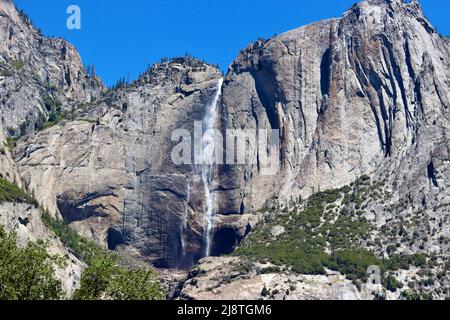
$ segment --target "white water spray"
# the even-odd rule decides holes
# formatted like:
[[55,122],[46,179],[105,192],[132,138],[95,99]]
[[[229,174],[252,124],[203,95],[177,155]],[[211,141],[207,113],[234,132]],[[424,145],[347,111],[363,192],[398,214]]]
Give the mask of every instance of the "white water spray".
[[186,254],[186,248],[185,231],[187,230],[188,218],[189,211],[190,193],[190,186],[188,183],[187,188],[187,197],[185,209],[183,216],[183,219],[181,227],[181,237],[182,251],[184,257]]
[[217,120],[218,103],[222,93],[223,79],[220,79],[217,85],[216,93],[211,103],[207,107],[203,123],[202,155],[202,170],[201,174],[205,190],[205,208],[204,219],[205,223],[204,236],[204,240],[206,244],[205,255],[210,257],[213,238],[214,220],[216,201],[216,194],[212,191],[213,185],[213,170],[216,160],[216,139],[215,132]]

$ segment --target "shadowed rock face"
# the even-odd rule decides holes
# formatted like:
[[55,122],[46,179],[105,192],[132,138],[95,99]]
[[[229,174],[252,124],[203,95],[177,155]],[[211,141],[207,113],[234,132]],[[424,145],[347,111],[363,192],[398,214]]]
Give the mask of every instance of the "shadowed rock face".
[[[348,184],[363,174],[385,173],[400,176],[414,172],[421,176],[425,188],[429,189],[427,171],[433,153],[441,151],[447,136],[449,99],[449,41],[440,36],[423,15],[417,2],[405,3],[401,1],[363,1],[353,7],[340,18],[322,21],[291,31],[266,41],[259,41],[244,49],[230,67],[223,90],[222,128],[234,129],[264,127],[280,130],[280,170],[270,177],[261,176],[259,165],[222,168],[221,180],[221,211],[225,214],[239,214],[261,208],[274,194],[288,201],[291,196],[309,196],[311,193]],[[409,169],[406,173],[404,162],[410,163],[414,157],[421,159],[408,165]]]

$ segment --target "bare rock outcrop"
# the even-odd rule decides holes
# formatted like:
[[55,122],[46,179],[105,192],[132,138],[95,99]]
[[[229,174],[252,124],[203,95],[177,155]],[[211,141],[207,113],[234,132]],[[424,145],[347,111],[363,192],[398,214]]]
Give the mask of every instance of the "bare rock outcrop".
[[251,212],[260,208],[275,194],[287,200],[300,194],[305,197],[315,192],[348,184],[363,175],[383,171],[395,175],[404,173],[404,161],[409,162],[420,153],[425,157],[409,167],[407,171],[419,173],[426,178],[426,166],[431,162],[430,155],[445,145],[447,133],[442,129],[448,126],[449,88],[449,51],[448,40],[440,36],[424,16],[417,1],[407,3],[396,1],[362,1],[344,14],[342,18],[322,21],[288,32],[267,41],[259,41],[244,49],[230,67],[223,90],[222,127],[226,129],[250,129],[258,127],[280,130],[280,169],[271,177],[261,176],[260,165],[225,167],[221,187],[221,210],[225,213]]
[[369,300],[373,299],[372,290],[377,290],[376,286],[369,285],[361,290],[343,276],[337,273],[325,275],[308,276],[291,273],[260,272],[265,269],[263,265],[257,266],[250,264],[241,258],[233,257],[221,257],[219,258],[207,258],[201,261],[200,267],[192,271],[185,282],[177,298],[199,300]]
[[98,98],[104,89],[102,81],[93,74],[88,74],[75,47],[63,39],[49,38],[45,37],[32,24],[29,18],[22,12],[17,10],[11,0],[0,0],[0,101],[1,123],[8,136],[21,136],[42,128],[50,113],[57,108],[69,112],[73,112],[84,104]]

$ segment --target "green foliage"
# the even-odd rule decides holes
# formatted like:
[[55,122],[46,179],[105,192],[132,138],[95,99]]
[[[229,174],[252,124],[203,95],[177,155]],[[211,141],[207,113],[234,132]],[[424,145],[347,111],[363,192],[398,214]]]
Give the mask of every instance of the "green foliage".
[[108,287],[111,278],[113,274],[116,263],[114,256],[111,254],[101,253],[91,257],[88,262],[89,266],[83,273],[81,279],[81,286],[75,293],[74,300],[98,300],[102,298]]
[[19,139],[19,137],[7,137],[6,140],[6,146],[11,152],[16,146],[17,142]]
[[301,247],[295,248],[295,244],[281,243],[272,243],[266,247],[260,246],[243,247],[238,250],[237,254],[243,256],[252,257],[260,260],[269,261],[277,265],[285,265],[290,266],[293,271],[302,274],[324,274],[325,270],[323,266],[328,263],[328,256],[323,252],[319,250],[313,250],[309,248]]
[[76,291],[74,300],[97,300],[101,299],[116,300],[160,300],[164,299],[164,293],[157,281],[155,271],[149,268],[148,269],[130,270],[119,265],[117,261],[117,256],[111,253],[102,252],[92,256],[88,260],[89,267],[84,272],[81,279],[81,287]]
[[3,67],[1,68],[0,69],[0,76],[5,77],[9,77],[13,76],[13,73],[8,69]]
[[398,288],[399,289],[403,289],[403,285],[399,282],[397,280],[394,276],[390,275],[387,275],[389,276],[383,278],[383,286],[388,290],[392,292],[396,292]]
[[64,120],[72,118],[72,114],[68,111],[66,110],[62,110],[61,106],[62,106],[61,102],[58,100],[49,95],[48,95],[43,98],[44,107],[49,113],[48,119],[47,120],[43,125],[41,129],[46,129],[51,127],[55,125]]
[[409,301],[416,301],[425,300],[423,301],[429,300],[433,300],[433,296],[430,294],[417,292],[412,290],[404,290],[401,295],[402,299]]
[[[267,217],[243,242],[234,254],[265,262],[270,262],[275,265],[289,267],[292,271],[302,274],[324,274],[326,268],[340,272],[356,284],[367,280],[367,270],[369,266],[376,265],[384,272],[410,268],[410,266],[422,267],[427,264],[427,256],[422,254],[408,255],[395,255],[388,259],[383,260],[379,259],[371,252],[363,248],[365,239],[369,239],[372,227],[363,217],[364,212],[363,205],[369,190],[374,187],[369,176],[362,176],[354,184],[335,190],[328,190],[314,194],[309,198],[301,211],[286,209],[279,213]],[[401,285],[392,276],[384,280],[385,285],[391,290]],[[275,226],[281,226],[285,229],[284,233],[274,239],[271,232]],[[293,204],[295,209],[300,206]],[[391,252],[397,251],[392,248]],[[326,253],[331,250],[331,254]]]
[[401,270],[399,269],[408,270],[411,265],[417,267],[422,267],[426,265],[427,259],[426,255],[422,254],[417,254],[411,255],[401,254],[399,255],[392,255],[388,260],[383,261],[383,265],[386,270]]
[[26,193],[16,185],[4,179],[0,179],[0,203],[6,202],[23,203],[27,203],[32,204],[38,207],[37,201],[32,197]]
[[448,260],[445,265],[444,268],[444,269],[446,272],[450,272],[450,260]]
[[30,26],[34,25],[33,24],[31,20],[25,11],[17,7],[16,8],[16,9],[19,15],[19,17],[21,17],[24,22]]
[[86,69],[86,73],[88,74],[90,78],[95,78],[96,76],[96,72],[95,65],[88,65],[84,68]]
[[73,251],[73,252],[79,259],[86,260],[89,256],[97,254],[103,250],[93,242],[81,236],[70,228],[63,220],[56,219],[50,216],[46,210],[42,216],[43,221],[48,228],[52,230],[65,245],[68,248]]
[[43,98],[44,107],[45,107],[47,111],[51,111],[54,110],[59,111],[60,109],[61,103],[57,100],[52,97],[53,96],[48,95]]
[[114,91],[123,87],[125,87],[128,83],[128,81],[123,77],[119,79],[114,85],[109,88],[108,87],[108,91]]
[[164,294],[156,279],[155,272],[150,268],[134,270],[130,270],[119,265],[118,258],[115,254],[105,251],[93,242],[79,235],[68,226],[63,220],[59,220],[52,217],[45,211],[42,217],[44,222],[77,257],[87,262],[88,268],[83,272],[81,280],[81,287],[75,294],[74,300],[95,300],[102,299],[125,300],[159,300],[164,298]]
[[10,77],[25,67],[25,62],[20,60],[10,60],[9,63],[1,64],[0,67],[0,76],[6,77]]
[[259,274],[264,274],[279,273],[281,272],[281,268],[276,266],[269,266],[271,267],[266,267],[258,271]]
[[267,297],[270,293],[266,287],[264,287],[261,292],[260,295],[263,297]]
[[107,297],[114,300],[161,300],[165,298],[165,294],[156,279],[156,274],[154,270],[149,268],[136,270],[130,270],[123,268],[116,268],[115,272],[107,289],[106,294]]
[[[292,271],[302,274],[325,274],[325,267],[338,269],[353,279],[355,274],[359,277],[364,277],[368,266],[367,261],[371,262],[375,259],[366,259],[368,255],[363,255],[360,260],[352,256],[343,256],[350,251],[339,252],[344,249],[351,249],[360,239],[368,234],[370,230],[369,224],[362,220],[355,220],[350,207],[339,214],[337,218],[329,212],[336,208],[335,204],[347,196],[352,190],[349,186],[340,189],[323,191],[315,194],[309,198],[303,212],[286,212],[272,217],[250,235],[242,244],[235,254],[273,263],[277,265],[284,265],[290,267]],[[285,231],[276,241],[272,241],[271,230],[276,225],[283,226]],[[337,254],[329,256],[325,250],[327,244]],[[349,267],[345,266],[348,261]]]
[[25,62],[20,60],[11,60],[9,64],[10,68],[16,71],[18,71],[24,68],[25,64]]
[[[53,218],[46,211],[41,215],[44,222],[77,257],[86,261],[89,266],[82,275],[80,288],[76,293],[75,298],[81,300],[111,299],[118,300],[150,300],[163,299],[165,295],[156,279],[155,271],[150,268],[131,270],[119,265],[117,256],[102,249],[92,242],[79,235],[68,226],[64,221]],[[62,265],[63,260],[56,256],[48,255],[44,242],[29,243],[26,248],[21,249],[17,248],[15,235],[7,235],[0,226],[0,300],[8,299],[18,300],[57,299],[62,297],[61,283],[55,277],[54,265]],[[39,207],[37,201],[15,185],[4,179],[0,179],[0,202],[27,202]]]
[[70,119],[71,115],[70,112],[66,111],[58,112],[54,110],[52,110],[49,115],[48,119],[43,126],[42,129],[47,129],[52,127],[65,120]]
[[62,291],[61,282],[55,278],[55,265],[62,265],[61,258],[57,256],[49,255],[44,242],[29,242],[26,247],[22,248],[16,247],[17,240],[15,234],[7,234],[0,225],[0,300],[54,300],[62,298]]
[[347,278],[354,281],[359,279],[360,280],[367,281],[367,270],[369,266],[376,265],[380,265],[380,261],[371,253],[364,249],[356,249],[354,250],[344,250],[336,251],[332,256],[332,262],[329,266],[330,269],[338,271],[347,276]]

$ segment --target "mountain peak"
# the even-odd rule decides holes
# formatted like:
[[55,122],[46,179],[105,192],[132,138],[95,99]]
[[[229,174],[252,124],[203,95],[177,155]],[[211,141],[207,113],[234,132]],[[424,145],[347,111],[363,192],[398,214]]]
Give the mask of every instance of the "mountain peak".
[[435,29],[425,16],[418,0],[409,1],[399,0],[366,0],[358,3],[351,7],[348,11],[344,13],[343,18],[350,18],[350,25],[360,21],[368,26],[369,29],[376,30],[376,25],[380,29],[377,31],[382,31],[389,22],[389,21],[394,22],[393,28],[399,24],[409,24],[408,21],[417,21],[428,33],[432,34],[437,33]]
[[189,73],[208,73],[214,78],[220,76],[220,70],[217,65],[213,65],[192,56],[187,55],[173,58],[163,58],[158,62],[149,67],[147,71],[142,74],[139,78],[138,83],[159,82],[163,79],[175,79],[179,82],[179,76]]
[[33,24],[26,14],[15,6],[13,1],[7,0],[0,0],[0,81],[2,85],[0,96],[4,97],[0,103],[0,109],[4,121],[8,123],[10,136],[12,132],[19,137],[40,128],[45,120],[57,105],[66,110],[73,110],[72,102],[86,103],[98,98],[104,89],[102,81],[93,73],[87,73],[79,54],[74,46],[65,40],[45,37]]
[[352,9],[358,8],[361,9],[366,9],[370,7],[383,7],[391,12],[396,13],[403,11],[411,13],[415,12],[423,15],[421,6],[418,0],[404,1],[406,0],[365,0],[353,5]]

